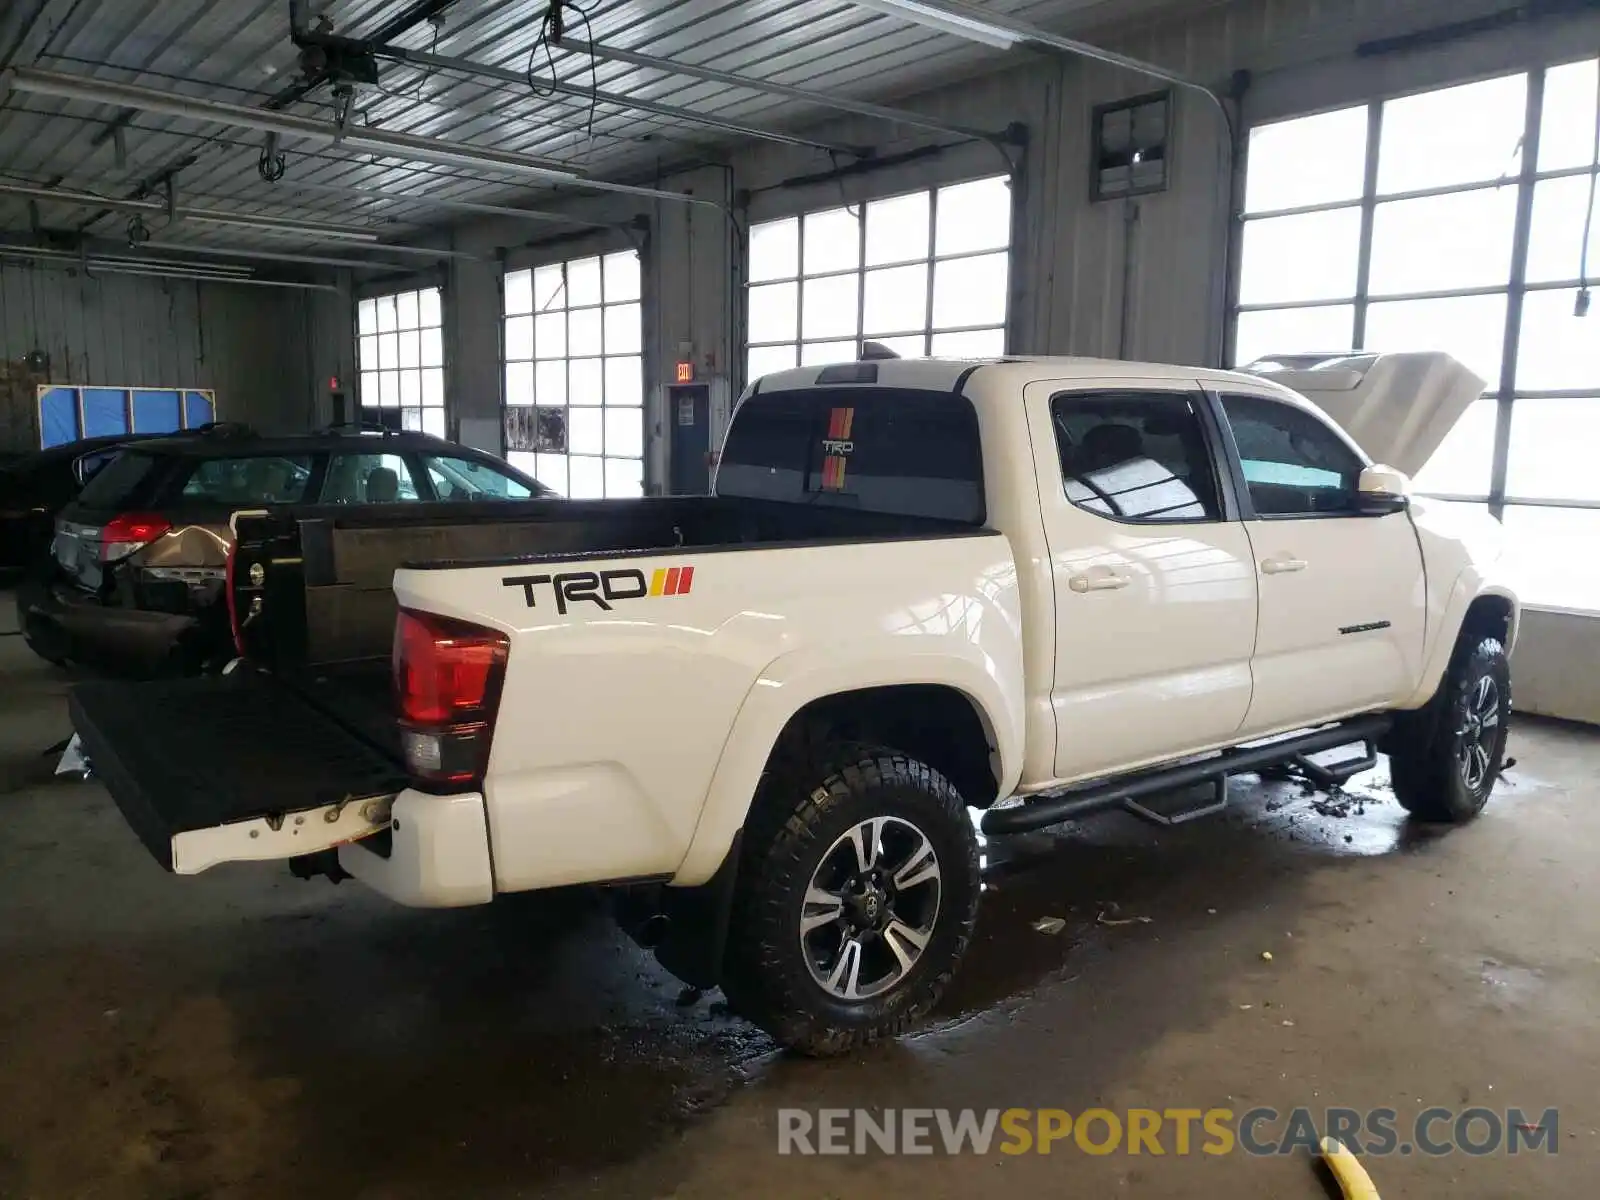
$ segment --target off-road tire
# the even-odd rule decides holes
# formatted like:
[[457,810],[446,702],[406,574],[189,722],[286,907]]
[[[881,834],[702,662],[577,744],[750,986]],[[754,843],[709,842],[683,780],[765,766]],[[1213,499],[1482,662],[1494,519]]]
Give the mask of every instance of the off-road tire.
[[[764,777],[744,833],[723,973],[723,989],[731,1008],[795,1051],[818,1057],[845,1053],[879,1039],[900,1034],[926,1014],[941,997],[968,945],[976,919],[980,888],[977,840],[965,802],[948,780],[931,767],[887,746],[824,740],[794,742],[780,751]],[[876,816],[896,817],[911,823],[933,844],[941,870],[939,910],[927,946],[902,980],[875,997],[850,1002],[833,997],[816,982],[805,959],[799,932],[802,900],[815,870],[835,841],[860,822]]]
[[[1430,822],[1464,823],[1476,817],[1486,803],[1502,768],[1511,706],[1510,668],[1504,645],[1496,637],[1468,638],[1458,646],[1438,693],[1427,710],[1402,720],[1389,746],[1392,787],[1399,802],[1413,817]],[[1496,724],[1478,738],[1487,758],[1487,767],[1477,785],[1470,785],[1461,763],[1463,746],[1473,727],[1469,716],[1486,678],[1495,692]]]

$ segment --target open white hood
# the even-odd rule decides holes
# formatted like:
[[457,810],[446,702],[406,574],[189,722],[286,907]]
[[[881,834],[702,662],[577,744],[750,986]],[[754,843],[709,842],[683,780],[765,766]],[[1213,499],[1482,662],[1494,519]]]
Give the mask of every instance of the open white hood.
[[1268,356],[1244,369],[1285,386],[1313,401],[1346,431],[1375,460],[1414,476],[1420,471],[1473,401],[1482,396],[1486,382],[1447,354],[1433,351],[1383,354],[1307,355]]

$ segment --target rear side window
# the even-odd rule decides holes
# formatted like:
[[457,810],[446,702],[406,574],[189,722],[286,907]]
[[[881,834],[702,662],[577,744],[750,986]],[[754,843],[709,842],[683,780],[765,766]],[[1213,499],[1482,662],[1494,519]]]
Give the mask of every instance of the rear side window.
[[304,496],[311,473],[311,459],[304,455],[259,455],[226,458],[195,460],[180,492],[185,501],[235,506],[245,504],[298,503]]
[[717,475],[717,494],[857,509],[881,514],[943,518],[980,526],[986,520],[980,440],[976,415],[968,399],[954,394],[914,390],[862,388],[818,389],[751,396],[738,409],[723,451]]
[[1193,396],[1174,392],[1120,392],[1116,393],[1063,393],[1052,398],[1051,409],[1067,498],[1078,508],[1122,521],[1149,523],[1216,521],[1221,519],[1217,480]]
[[79,495],[80,502],[89,508],[110,510],[135,506],[149,502],[151,492],[160,474],[161,460],[157,456],[125,450],[92,477]]

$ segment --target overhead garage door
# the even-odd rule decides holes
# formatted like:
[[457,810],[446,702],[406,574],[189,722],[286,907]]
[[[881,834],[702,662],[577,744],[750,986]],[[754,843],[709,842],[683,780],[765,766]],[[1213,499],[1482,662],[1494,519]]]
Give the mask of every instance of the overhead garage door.
[[1573,548],[1600,544],[1600,313],[1577,317],[1579,287],[1600,265],[1600,215],[1594,212],[1600,71],[1591,59],[1254,127],[1250,133],[1234,359],[1242,364],[1269,353],[1429,349],[1449,352],[1489,380],[1487,396],[1470,409],[1415,481],[1420,492],[1490,505],[1503,516],[1525,601],[1586,611],[1600,611],[1600,557]]
[[359,403],[364,408],[398,410],[403,429],[422,431],[440,437],[447,436],[442,328],[442,297],[440,288],[433,287],[360,300],[357,309],[360,372]]
[[903,357],[1001,355],[1005,350],[1011,232],[1010,179],[997,176],[754,224],[750,228],[748,262],[747,379],[795,365],[854,360],[862,338],[881,342]]
[[506,273],[504,284],[504,391],[506,442],[510,461],[571,499],[634,497],[642,495],[644,428],[640,259],[636,250],[625,251]]

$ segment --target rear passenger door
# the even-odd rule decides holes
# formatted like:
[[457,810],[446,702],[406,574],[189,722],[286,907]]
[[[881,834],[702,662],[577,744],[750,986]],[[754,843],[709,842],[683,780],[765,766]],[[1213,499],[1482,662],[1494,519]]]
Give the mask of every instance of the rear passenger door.
[[1358,509],[1358,482],[1366,459],[1316,411],[1270,395],[1233,391],[1220,398],[1242,470],[1239,491],[1259,580],[1260,608],[1254,662],[1255,692],[1246,728],[1255,735],[1385,706],[1411,693],[1420,677],[1426,613],[1422,556],[1408,512],[1364,516]]
[[1031,384],[1026,395],[1055,600],[1055,672],[1052,696],[1057,732],[1056,775],[1063,780],[1086,778],[1143,765],[1230,741],[1249,710],[1256,620],[1256,582],[1249,541],[1237,515],[1229,483],[1219,466],[1222,436],[1203,394],[1163,381],[1118,380]]

